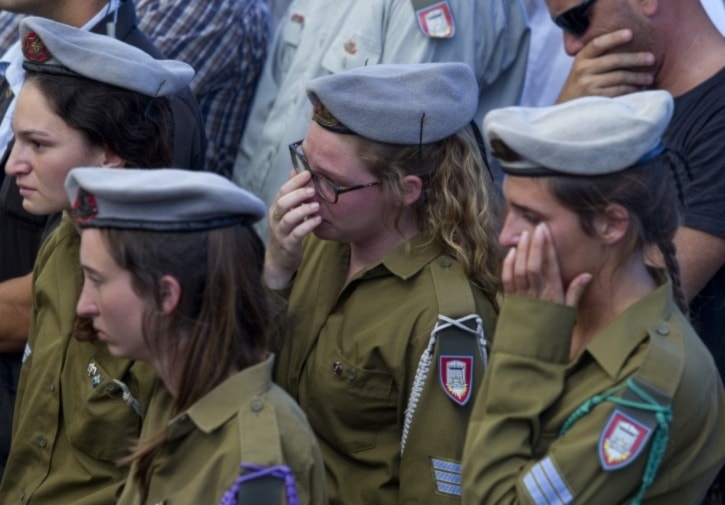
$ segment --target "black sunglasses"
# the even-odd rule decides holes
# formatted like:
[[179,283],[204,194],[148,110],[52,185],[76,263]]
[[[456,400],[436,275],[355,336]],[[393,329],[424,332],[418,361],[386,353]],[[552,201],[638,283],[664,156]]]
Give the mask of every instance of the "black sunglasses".
[[572,8],[553,18],[555,24],[564,30],[574,35],[579,36],[583,35],[587,30],[590,23],[588,11],[597,0],[584,0],[579,5]]

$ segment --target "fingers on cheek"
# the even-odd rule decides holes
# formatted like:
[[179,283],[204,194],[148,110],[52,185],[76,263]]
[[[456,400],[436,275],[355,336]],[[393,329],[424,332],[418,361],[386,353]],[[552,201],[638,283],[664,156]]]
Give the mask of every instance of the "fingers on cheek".
[[518,246],[516,248],[516,255],[514,268],[514,272],[516,277],[516,281],[524,286],[527,280],[528,260],[530,245],[528,232],[523,232],[520,238]]
[[509,292],[513,287],[514,267],[516,255],[516,247],[511,247],[507,253],[505,257],[503,262],[501,275],[503,287]]
[[296,227],[294,229],[292,233],[295,238],[299,240],[303,238],[317,227],[322,219],[318,216],[314,216],[304,220]]

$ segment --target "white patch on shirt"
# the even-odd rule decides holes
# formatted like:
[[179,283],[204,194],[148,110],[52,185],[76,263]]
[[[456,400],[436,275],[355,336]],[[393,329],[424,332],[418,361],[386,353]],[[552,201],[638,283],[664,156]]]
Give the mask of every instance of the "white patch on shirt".
[[442,494],[461,496],[461,464],[454,462],[432,458],[432,465],[435,478],[437,491]]
[[546,457],[531,468],[531,470],[524,476],[523,483],[533,501],[537,505],[567,505],[573,502],[574,497],[563,479],[554,465],[550,457]]

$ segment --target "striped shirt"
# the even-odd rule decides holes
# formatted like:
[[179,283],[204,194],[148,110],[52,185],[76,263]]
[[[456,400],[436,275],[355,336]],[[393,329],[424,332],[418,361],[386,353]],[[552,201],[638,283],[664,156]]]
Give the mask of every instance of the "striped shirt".
[[136,0],[139,27],[167,57],[183,61],[195,68],[196,74],[190,85],[199,103],[206,125],[208,144],[206,158],[207,170],[230,176],[258,78],[266,58],[269,35],[269,12],[264,0],[207,0],[194,2],[173,0]]

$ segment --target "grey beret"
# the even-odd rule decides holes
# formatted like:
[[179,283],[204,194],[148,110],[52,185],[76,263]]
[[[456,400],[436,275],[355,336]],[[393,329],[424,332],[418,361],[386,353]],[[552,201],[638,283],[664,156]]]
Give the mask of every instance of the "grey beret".
[[454,134],[467,125],[474,116],[478,101],[478,85],[470,67],[462,63],[427,63],[423,64],[381,64],[362,67],[313,79],[307,84],[307,94],[315,108],[313,119],[326,128],[342,133],[349,132],[379,142],[399,144],[414,144],[435,142]]
[[663,151],[661,138],[671,118],[674,106],[672,97],[667,91],[653,90],[624,95],[616,98],[596,97],[585,97],[549,107],[509,107],[493,110],[486,115],[483,125],[486,147],[500,160],[503,172],[521,175],[551,175],[556,173],[579,175],[598,175],[616,172],[652,158]]
[[20,33],[25,69],[41,72],[80,76],[140,93],[152,97],[171,95],[187,85],[195,74],[193,68],[185,63],[173,60],[157,60],[141,50],[114,38],[85,31],[41,17],[26,17],[20,23]]
[[72,206],[71,216],[82,227],[137,229],[160,231],[194,231],[228,226],[238,223],[252,224],[263,217],[266,209],[264,203],[254,195],[221,176],[208,172],[199,172],[177,169],[140,169],[81,167],[70,170],[65,182],[65,189]]

